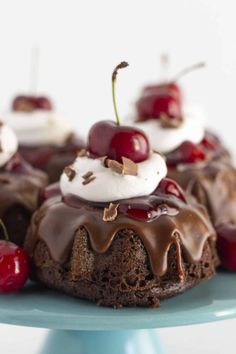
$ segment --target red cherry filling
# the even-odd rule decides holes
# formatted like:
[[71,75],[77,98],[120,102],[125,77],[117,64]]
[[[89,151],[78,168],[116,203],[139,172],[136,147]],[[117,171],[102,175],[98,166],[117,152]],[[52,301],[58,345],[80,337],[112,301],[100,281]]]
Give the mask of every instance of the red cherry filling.
[[236,271],[236,225],[226,224],[228,225],[222,225],[216,228],[218,238],[217,239],[217,246],[218,252],[221,262],[222,267],[230,271]]
[[173,119],[182,120],[182,113],[180,101],[173,96],[169,94],[156,94],[151,92],[145,95],[139,99],[136,105],[139,119],[139,121],[145,121],[149,119],[154,118],[159,119],[163,115],[167,116],[168,118]]
[[13,111],[30,112],[31,112],[37,109],[48,110],[52,110],[52,104],[50,100],[47,97],[43,96],[35,96],[19,95],[13,100],[12,107]]
[[193,143],[189,141],[186,141],[180,145],[176,150],[172,152],[167,155],[167,163],[169,167],[174,166],[180,163],[194,163],[202,161],[206,159],[206,154],[203,147],[199,143],[198,145]]
[[91,128],[88,135],[88,143],[87,147],[89,151],[93,156],[97,157],[101,157],[106,156],[111,159],[121,162],[123,157],[129,158],[134,162],[140,162],[145,160],[148,158],[150,150],[148,140],[144,132],[139,129],[131,127],[118,125],[114,122],[110,121],[101,121],[94,124]]
[[29,257],[27,253],[21,248],[10,242],[4,240],[0,240],[0,292],[13,292],[18,290],[22,288],[28,278],[29,274]]
[[157,189],[159,192],[164,194],[171,195],[176,197],[184,202],[186,202],[184,192],[180,186],[174,181],[168,178],[164,178],[166,179],[162,179]]

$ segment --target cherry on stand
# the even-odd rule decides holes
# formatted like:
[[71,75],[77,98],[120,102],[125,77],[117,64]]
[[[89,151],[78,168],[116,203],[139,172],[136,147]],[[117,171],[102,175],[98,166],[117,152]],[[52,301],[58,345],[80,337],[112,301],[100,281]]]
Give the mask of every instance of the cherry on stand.
[[8,236],[7,231],[4,224],[0,218],[0,224],[3,230],[3,235],[4,233],[5,240],[0,240],[0,293],[5,293],[14,292],[22,288],[26,282],[29,276],[29,256],[24,250],[13,243],[8,241]]

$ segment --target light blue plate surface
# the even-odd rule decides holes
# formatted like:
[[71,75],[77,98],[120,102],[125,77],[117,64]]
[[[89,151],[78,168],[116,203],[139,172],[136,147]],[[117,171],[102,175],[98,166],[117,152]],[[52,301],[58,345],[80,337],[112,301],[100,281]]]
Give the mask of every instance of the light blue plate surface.
[[19,325],[39,327],[54,329],[89,330],[142,329],[157,328],[193,324],[213,321],[236,317],[236,274],[220,273],[210,281],[205,282],[183,294],[162,302],[161,308],[157,309],[133,308],[126,308],[118,310],[114,310],[109,308],[99,307],[89,302],[80,300],[43,288],[36,284],[30,284],[21,292],[16,294],[0,296],[0,322]]

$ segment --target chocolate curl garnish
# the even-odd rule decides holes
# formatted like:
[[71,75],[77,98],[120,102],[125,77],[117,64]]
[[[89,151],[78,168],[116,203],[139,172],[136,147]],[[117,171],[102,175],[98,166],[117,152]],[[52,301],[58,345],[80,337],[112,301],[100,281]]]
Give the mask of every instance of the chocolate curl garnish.
[[123,165],[115,160],[111,160],[109,159],[108,158],[107,163],[108,168],[110,168],[115,172],[119,174],[122,174],[123,170]]
[[138,167],[136,163],[129,159],[124,157],[122,157],[122,163],[120,163],[115,160],[106,159],[105,162],[108,168],[110,168],[115,172],[119,174],[137,176],[138,172]]
[[108,159],[108,157],[106,156],[101,157],[99,158],[101,162],[104,167],[108,167],[107,163]]
[[171,118],[165,114],[164,113],[160,115],[160,123],[163,128],[178,128],[182,125],[183,121],[181,118],[177,119],[175,118]]
[[94,180],[95,180],[96,176],[95,177],[92,171],[88,171],[87,173],[82,176],[82,178],[85,180],[81,183],[84,185],[87,185],[88,184]]
[[138,172],[138,167],[136,163],[135,163],[131,160],[127,158],[123,157],[122,156],[123,168],[123,172],[122,170],[123,175],[128,175],[137,176]]
[[118,214],[118,210],[119,204],[116,204],[110,203],[108,208],[104,208],[103,217],[103,221],[109,222],[110,221],[114,221],[116,218]]
[[89,152],[85,149],[82,149],[78,151],[77,154],[78,157],[82,157],[89,156]]
[[68,167],[65,167],[64,172],[67,176],[70,182],[74,179],[76,175],[76,171],[70,166],[66,166]]
[[176,259],[177,257],[176,262],[177,260],[178,273],[180,281],[183,282],[185,278],[185,275],[182,263],[181,251],[180,240],[177,234],[175,232],[173,243],[175,244],[176,248]]

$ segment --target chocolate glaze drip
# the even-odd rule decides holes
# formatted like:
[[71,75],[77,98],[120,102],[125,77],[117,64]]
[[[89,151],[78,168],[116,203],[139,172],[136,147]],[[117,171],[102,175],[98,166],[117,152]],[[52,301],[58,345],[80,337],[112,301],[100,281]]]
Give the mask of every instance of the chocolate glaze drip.
[[[53,197],[46,201],[40,209],[35,213],[26,239],[25,248],[32,255],[38,240],[44,241],[47,246],[53,260],[61,264],[65,263],[69,259],[73,245],[74,238],[77,230],[82,226],[87,230],[91,246],[94,251],[98,253],[105,253],[109,248],[114,238],[120,230],[127,229],[131,229],[135,231],[142,241],[149,256],[151,267],[155,275],[160,276],[164,275],[167,270],[168,251],[173,243],[177,246],[177,259],[179,268],[180,276],[184,276],[181,263],[181,249],[186,260],[192,263],[199,261],[202,255],[204,244],[209,237],[215,237],[215,234],[207,215],[205,208],[199,205],[190,205],[179,200],[177,198],[159,194],[157,192],[152,195],[138,198],[129,199],[119,202],[119,210],[117,218],[111,222],[103,221],[103,207],[86,202],[74,197],[69,196],[63,199],[59,196]],[[127,210],[123,206],[129,204],[130,208],[133,206],[137,207],[137,203],[143,207],[148,206],[155,207],[159,212],[153,218],[147,222],[143,222],[127,216],[123,210]]]

